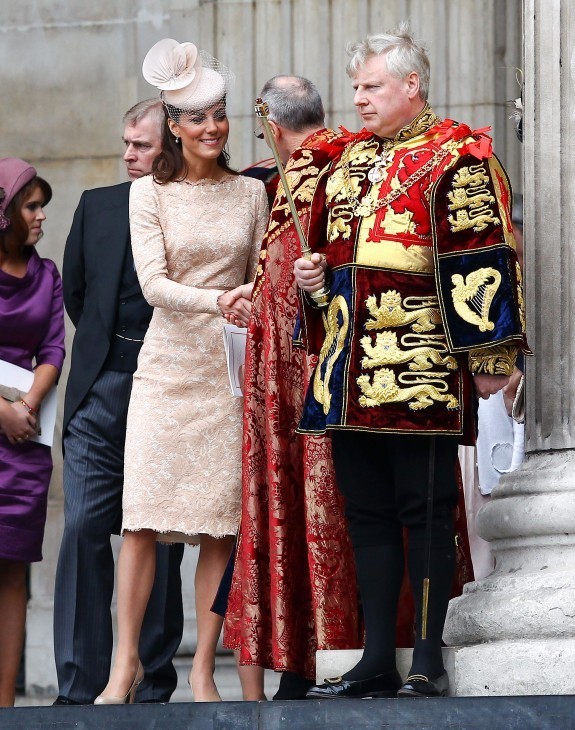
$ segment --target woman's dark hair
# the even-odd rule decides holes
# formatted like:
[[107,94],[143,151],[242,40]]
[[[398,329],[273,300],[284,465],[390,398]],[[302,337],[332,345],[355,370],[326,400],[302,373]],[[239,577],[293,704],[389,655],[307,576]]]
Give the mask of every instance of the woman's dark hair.
[[[168,124],[169,115],[167,105],[164,105],[164,120],[162,128],[162,150],[153,163],[152,172],[155,182],[162,184],[175,181],[181,181],[185,179],[188,173],[187,163],[183,155],[181,143],[177,144]],[[217,158],[216,162],[220,168],[233,175],[240,174],[229,166],[230,155],[225,148]],[[186,112],[173,107],[168,107],[176,117]]]
[[[29,227],[22,217],[21,210],[25,200],[33,193],[36,188],[40,188],[43,196],[43,206],[47,205],[52,197],[52,188],[42,177],[36,176],[21,188],[16,194],[6,209],[5,215],[9,220],[11,224],[7,230],[0,234],[0,247],[5,253],[7,252],[6,239],[10,239],[11,243],[18,248],[24,247],[29,235]],[[32,249],[28,252],[31,256]]]

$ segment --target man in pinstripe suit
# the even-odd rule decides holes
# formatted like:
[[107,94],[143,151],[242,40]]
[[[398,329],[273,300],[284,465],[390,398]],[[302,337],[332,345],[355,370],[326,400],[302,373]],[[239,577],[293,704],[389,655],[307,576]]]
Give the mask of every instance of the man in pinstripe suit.
[[[63,426],[65,523],[56,576],[54,611],[54,635],[59,694],[55,704],[91,704],[106,684],[109,674],[113,640],[110,608],[114,582],[114,564],[109,535],[120,532],[126,419],[132,381],[138,354],[153,311],[143,297],[134,268],[130,244],[128,209],[130,182],[83,192],[65,248],[63,271],[65,309],[76,328],[72,351],[72,363],[66,391]],[[140,652],[146,675],[136,696],[139,702],[168,701],[178,681],[172,660],[182,638],[183,622],[180,573],[183,545],[159,547],[156,580],[143,627]],[[151,172],[152,162],[160,150],[164,115],[161,102],[154,99],[138,103],[124,117],[125,164],[131,181]]]

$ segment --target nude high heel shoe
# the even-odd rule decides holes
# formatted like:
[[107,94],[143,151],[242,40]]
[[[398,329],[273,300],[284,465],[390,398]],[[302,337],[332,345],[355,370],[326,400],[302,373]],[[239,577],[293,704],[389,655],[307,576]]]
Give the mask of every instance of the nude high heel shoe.
[[94,702],[95,705],[106,705],[133,704],[137,688],[144,678],[144,668],[139,660],[137,671],[133,681],[126,695],[122,697],[107,696],[101,695],[96,698]]

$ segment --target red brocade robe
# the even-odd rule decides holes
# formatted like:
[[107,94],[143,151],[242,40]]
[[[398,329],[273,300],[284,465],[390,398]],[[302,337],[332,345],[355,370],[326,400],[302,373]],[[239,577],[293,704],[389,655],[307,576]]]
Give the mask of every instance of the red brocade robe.
[[[305,393],[317,358],[294,346],[293,335],[298,307],[298,297],[293,274],[294,261],[301,256],[301,248],[280,183],[263,246],[252,299],[252,315],[249,323],[245,363],[242,510],[233,579],[224,626],[224,645],[240,651],[240,662],[315,678],[315,650],[359,648],[364,643],[359,619],[354,561],[341,499],[334,482],[330,439],[323,436],[303,436],[294,434],[302,412]],[[322,129],[308,138],[289,160],[286,173],[306,238],[312,241],[325,223],[325,175],[332,161],[338,158],[350,138]],[[472,579],[464,510],[460,508],[457,588],[453,595],[459,595],[463,584]],[[406,584],[402,594],[398,624],[398,646],[412,646],[413,608]]]
[[[224,645],[239,650],[241,664],[255,664],[280,671],[289,670],[313,678],[316,648],[353,648],[361,646],[354,567],[341,498],[335,487],[329,437],[302,437],[295,434],[313,363],[301,348],[293,347],[293,331],[298,309],[297,291],[293,275],[294,261],[301,256],[301,248],[280,182],[263,245],[253,293],[245,359],[242,513],[233,578],[224,625]],[[341,136],[325,128],[307,138],[290,160],[285,170],[298,208],[303,229],[307,232],[310,200],[318,175],[342,149]]]

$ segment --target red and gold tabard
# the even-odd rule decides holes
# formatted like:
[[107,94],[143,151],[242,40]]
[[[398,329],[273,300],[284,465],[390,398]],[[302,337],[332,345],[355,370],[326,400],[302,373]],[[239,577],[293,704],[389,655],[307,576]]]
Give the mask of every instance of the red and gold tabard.
[[511,192],[506,174],[491,150],[491,141],[483,131],[472,132],[467,126],[440,120],[427,105],[416,119],[393,139],[383,139],[364,131],[354,137],[330,171],[326,186],[327,222],[323,237],[309,242],[327,256],[330,305],[321,312],[304,302],[303,321],[308,350],[318,352],[319,360],[310,385],[299,430],[306,433],[322,433],[330,429],[374,430],[397,433],[455,434],[472,444],[474,436],[474,410],[471,372],[511,373],[518,347],[527,352],[521,283],[510,219]]

